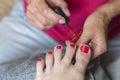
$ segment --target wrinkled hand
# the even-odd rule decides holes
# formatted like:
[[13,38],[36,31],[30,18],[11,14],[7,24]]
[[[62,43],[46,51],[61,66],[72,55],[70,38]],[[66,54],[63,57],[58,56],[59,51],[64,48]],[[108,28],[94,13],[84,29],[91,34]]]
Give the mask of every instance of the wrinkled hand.
[[110,0],[103,5],[98,8],[89,16],[88,17],[85,22],[83,28],[83,32],[81,36],[77,42],[77,45],[86,44],[90,44],[92,49],[92,58],[96,58],[97,57],[103,53],[107,51],[107,38],[108,30],[108,26],[112,19],[113,18],[118,15],[120,14],[120,0]]
[[63,24],[65,23],[65,19],[61,16],[55,13],[50,7],[56,7],[54,6],[60,7],[67,16],[70,16],[70,13],[68,9],[67,3],[63,0],[29,0],[28,3],[27,11],[26,15],[29,22],[34,26],[41,30],[52,28],[55,24],[60,23],[58,24]]
[[90,15],[86,20],[84,24],[83,31],[82,35],[81,36],[77,42],[78,45],[88,44],[91,45],[92,51],[92,58],[94,58],[100,55],[105,52],[106,52],[107,48],[107,43],[106,45],[107,39],[107,28],[108,24],[110,21],[110,19],[102,13],[98,11],[96,11]]

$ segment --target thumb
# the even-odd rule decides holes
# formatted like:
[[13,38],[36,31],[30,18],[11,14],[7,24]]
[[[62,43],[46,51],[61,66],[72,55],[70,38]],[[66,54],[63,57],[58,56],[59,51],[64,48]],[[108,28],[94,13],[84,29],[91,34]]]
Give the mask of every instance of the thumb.
[[63,0],[47,0],[48,4],[53,7],[57,7],[56,6],[61,8],[66,15],[66,16],[70,16],[70,12],[69,12],[67,3]]
[[84,33],[84,31],[76,43],[78,46],[81,45],[89,45],[89,43],[91,40],[91,38],[88,33]]

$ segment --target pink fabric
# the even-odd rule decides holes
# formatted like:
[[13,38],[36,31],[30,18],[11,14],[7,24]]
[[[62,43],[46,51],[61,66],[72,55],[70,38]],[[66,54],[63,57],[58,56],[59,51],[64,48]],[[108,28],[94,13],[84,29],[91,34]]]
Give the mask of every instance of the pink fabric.
[[24,10],[26,14],[27,5],[28,5],[26,1],[27,0],[23,0],[24,6],[25,9]]
[[[73,38],[73,37],[69,32],[70,29],[74,30],[75,33],[78,33],[82,31],[83,25],[86,19],[95,9],[103,4],[109,0],[91,0],[93,1],[89,0],[66,0],[68,4],[71,15],[69,18],[70,18],[70,20],[69,25],[71,25],[71,28],[70,26],[66,25],[65,26],[57,24],[55,27],[48,30],[43,31],[54,39],[62,43],[64,43],[66,39],[67,40],[72,40]],[[120,31],[120,16],[119,16],[115,18],[114,18],[110,24],[109,29],[109,35],[108,33],[109,39],[113,37],[119,33]],[[26,0],[24,0],[25,6],[26,8],[27,4],[25,1]]]

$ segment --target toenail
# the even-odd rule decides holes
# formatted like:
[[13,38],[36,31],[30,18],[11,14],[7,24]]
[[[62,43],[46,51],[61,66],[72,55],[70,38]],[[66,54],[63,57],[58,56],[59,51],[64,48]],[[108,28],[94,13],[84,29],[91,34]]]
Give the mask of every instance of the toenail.
[[63,47],[59,45],[55,47],[57,48],[55,49],[61,49]]
[[76,46],[74,45],[76,44],[72,43],[69,45],[73,48]]
[[87,46],[81,46],[80,48],[81,52],[83,52],[87,54],[89,50],[89,47]]
[[53,52],[51,51],[49,51],[48,54],[53,54]]
[[42,58],[39,58],[36,60],[41,61],[42,61]]

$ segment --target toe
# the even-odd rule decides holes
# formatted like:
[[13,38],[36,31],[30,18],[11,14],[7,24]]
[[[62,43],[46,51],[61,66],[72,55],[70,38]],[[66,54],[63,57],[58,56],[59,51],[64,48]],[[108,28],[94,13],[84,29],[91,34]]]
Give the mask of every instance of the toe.
[[54,61],[53,57],[53,53],[54,52],[50,51],[46,54],[46,62],[45,60],[46,66],[46,71],[50,71],[53,65],[53,59]]
[[77,51],[76,56],[76,61],[75,65],[76,69],[80,71],[85,72],[85,70],[90,60],[91,53],[90,48],[89,46],[85,45],[84,46],[80,46]]
[[36,75],[38,76],[42,76],[44,71],[45,63],[44,65],[44,60],[42,58],[38,58],[38,60],[36,66],[36,73],[37,71]]
[[62,55],[62,46],[61,45],[57,45],[54,49],[54,57],[55,61],[54,59],[54,64],[57,65],[60,63]]
[[71,64],[71,62],[73,58],[74,54],[75,56],[76,45],[73,43],[69,43],[68,45],[67,43],[67,47],[66,50],[65,55],[62,61],[64,62],[62,63],[65,63],[67,65]]

